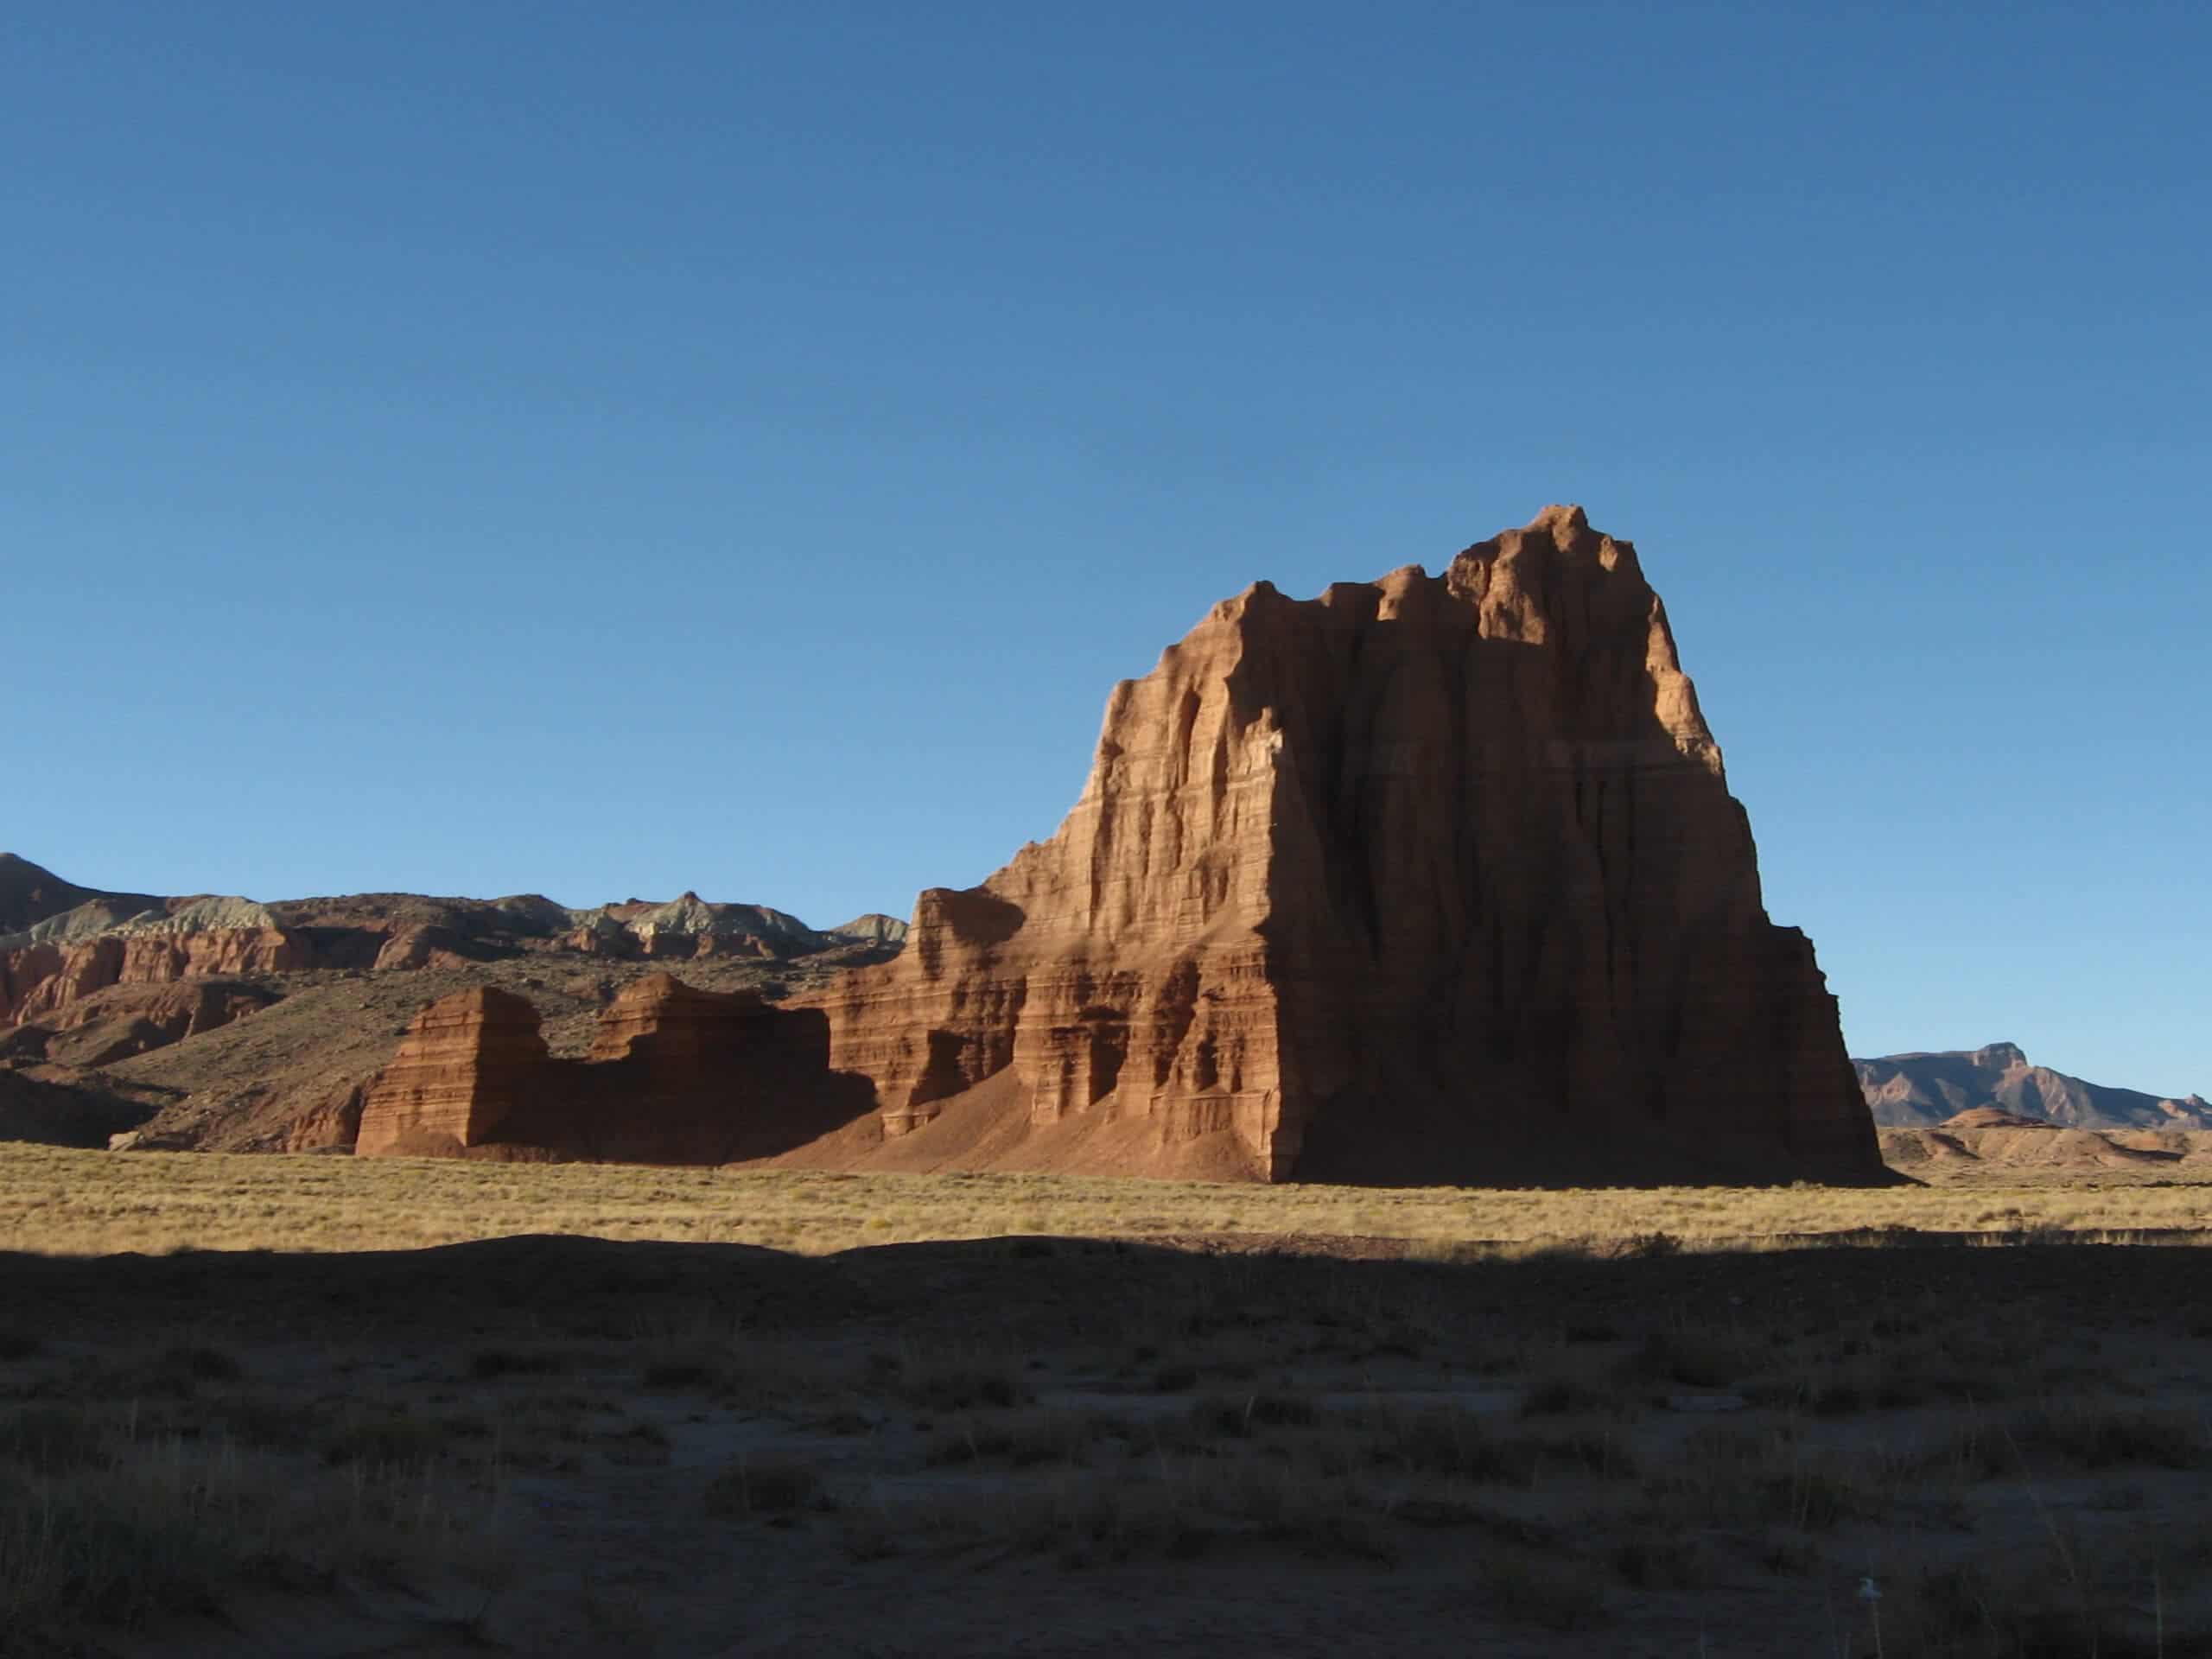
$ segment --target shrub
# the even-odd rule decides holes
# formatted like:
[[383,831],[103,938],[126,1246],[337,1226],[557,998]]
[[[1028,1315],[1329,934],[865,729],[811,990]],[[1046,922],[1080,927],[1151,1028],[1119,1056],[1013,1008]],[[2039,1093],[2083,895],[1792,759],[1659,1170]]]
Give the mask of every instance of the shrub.
[[741,1460],[709,1483],[705,1500],[709,1514],[722,1517],[757,1515],[784,1516],[793,1514],[821,1498],[820,1478],[811,1466],[794,1460]]
[[104,1424],[82,1408],[55,1404],[26,1406],[0,1418],[0,1459],[41,1474],[100,1465],[107,1461],[107,1439]]
[[470,1357],[469,1373],[478,1380],[495,1380],[512,1376],[542,1376],[559,1373],[568,1369],[569,1357],[556,1350],[536,1347],[518,1348],[493,1347],[476,1351]]

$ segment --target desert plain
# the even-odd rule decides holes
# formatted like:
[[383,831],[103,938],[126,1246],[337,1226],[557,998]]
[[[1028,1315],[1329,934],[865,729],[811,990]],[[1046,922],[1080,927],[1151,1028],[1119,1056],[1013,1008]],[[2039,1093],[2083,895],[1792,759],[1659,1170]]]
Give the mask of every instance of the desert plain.
[[2212,1360],[2212,1287],[2196,1243],[2212,1235],[2212,1188],[2195,1168],[2151,1181],[2045,1175],[1859,1190],[1386,1191],[1013,1176],[850,1176],[291,1156],[147,1156],[10,1147],[0,1173],[0,1476],[12,1489],[0,1554],[7,1651],[133,1654],[1104,1654],[1139,1643],[1157,1651],[2041,1655],[2203,1653],[2212,1630],[2212,1530],[2202,1497],[2212,1445],[2201,1383]]

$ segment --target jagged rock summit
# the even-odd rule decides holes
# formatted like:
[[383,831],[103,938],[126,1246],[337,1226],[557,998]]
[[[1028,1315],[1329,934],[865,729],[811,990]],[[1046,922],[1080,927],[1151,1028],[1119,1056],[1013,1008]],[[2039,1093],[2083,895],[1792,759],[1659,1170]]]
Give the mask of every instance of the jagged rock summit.
[[910,1167],[1051,1167],[1398,1183],[1882,1177],[1875,1141],[1809,942],[1764,915],[1750,830],[1633,546],[1592,530],[1579,506],[1550,506],[1528,525],[1466,548],[1436,577],[1415,565],[1295,601],[1261,582],[1219,605],[1145,677],[1115,688],[1088,785],[1060,830],[974,889],[922,893],[900,957],[847,976],[810,999],[830,1014],[831,1067],[874,1083],[884,1141],[861,1160]]

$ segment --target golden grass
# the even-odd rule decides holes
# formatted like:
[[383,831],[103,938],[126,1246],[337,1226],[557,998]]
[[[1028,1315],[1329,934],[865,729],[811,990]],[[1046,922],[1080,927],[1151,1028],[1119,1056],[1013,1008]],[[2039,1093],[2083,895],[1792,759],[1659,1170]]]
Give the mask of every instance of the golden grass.
[[1795,1236],[1899,1229],[2005,1236],[2039,1230],[2084,1236],[2142,1230],[2212,1231],[2212,1184],[2102,1182],[1949,1187],[1580,1190],[1382,1189],[1314,1185],[1267,1186],[1037,1175],[874,1175],[258,1154],[138,1154],[0,1143],[0,1248],[52,1254],[160,1253],[181,1249],[340,1251],[410,1248],[520,1234],[568,1233],[612,1238],[743,1243],[815,1255],[872,1243],[1027,1234],[1135,1238],[1203,1235],[1341,1235],[1412,1240],[1421,1254],[1496,1244],[1522,1247],[1628,1241],[1662,1235],[1689,1247],[1749,1246]]

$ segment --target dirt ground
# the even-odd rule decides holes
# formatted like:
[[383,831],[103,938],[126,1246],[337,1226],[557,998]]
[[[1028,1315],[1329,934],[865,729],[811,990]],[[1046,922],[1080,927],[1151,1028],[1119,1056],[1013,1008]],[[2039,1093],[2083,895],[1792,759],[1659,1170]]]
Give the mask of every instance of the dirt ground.
[[895,1245],[808,1257],[749,1247],[527,1236],[414,1251],[0,1256],[0,1652],[135,1655],[1116,1655],[1235,1654],[2008,1655],[2212,1654],[2211,1260],[2195,1249],[2069,1243],[1685,1253],[1656,1243],[1452,1263],[1278,1253],[1249,1236],[1196,1248],[1037,1237]]

